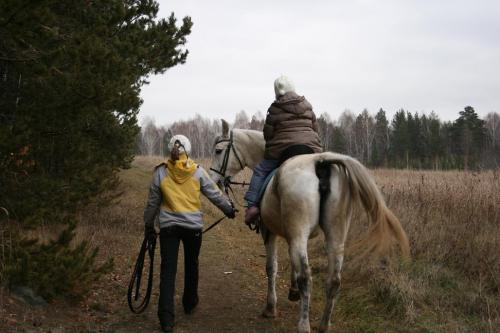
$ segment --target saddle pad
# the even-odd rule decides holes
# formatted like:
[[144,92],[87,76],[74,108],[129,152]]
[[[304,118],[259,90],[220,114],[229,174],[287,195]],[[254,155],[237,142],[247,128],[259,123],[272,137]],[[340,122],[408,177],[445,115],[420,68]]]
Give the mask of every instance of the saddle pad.
[[278,168],[276,168],[269,173],[264,182],[259,192],[258,198],[258,202],[260,203],[267,187],[269,183],[274,176],[278,170]]

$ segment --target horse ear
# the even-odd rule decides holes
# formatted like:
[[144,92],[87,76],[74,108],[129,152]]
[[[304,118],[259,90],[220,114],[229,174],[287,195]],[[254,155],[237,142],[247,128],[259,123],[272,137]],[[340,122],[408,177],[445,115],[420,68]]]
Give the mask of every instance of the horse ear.
[[229,124],[223,119],[221,119],[222,123],[222,136],[224,137],[228,137],[229,135]]

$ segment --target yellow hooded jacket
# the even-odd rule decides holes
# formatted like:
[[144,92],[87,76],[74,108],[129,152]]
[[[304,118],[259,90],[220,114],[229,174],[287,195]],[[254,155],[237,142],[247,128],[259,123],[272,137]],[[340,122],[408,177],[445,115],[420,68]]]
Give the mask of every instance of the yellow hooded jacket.
[[184,154],[180,154],[180,159],[176,161],[168,160],[167,163],[163,163],[156,167],[150,188],[148,200],[144,213],[144,219],[145,223],[152,223],[158,214],[160,224],[160,228],[176,225],[191,229],[203,229],[203,215],[201,211],[200,193],[204,195],[214,204],[226,214],[232,212],[232,207],[229,201],[222,193],[203,168],[190,159]]

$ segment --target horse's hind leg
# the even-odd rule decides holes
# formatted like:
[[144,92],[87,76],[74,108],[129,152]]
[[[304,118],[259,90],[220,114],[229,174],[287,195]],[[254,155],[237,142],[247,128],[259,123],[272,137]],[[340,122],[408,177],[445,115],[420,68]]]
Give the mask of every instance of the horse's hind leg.
[[277,259],[276,235],[269,232],[267,235],[266,244],[265,242],[266,252],[266,271],[268,280],[268,284],[267,303],[262,315],[267,318],[275,318],[277,313],[276,306],[277,301],[276,290]]
[[300,300],[300,295],[297,282],[297,271],[296,273],[294,269],[291,269],[291,273],[290,280],[291,278],[291,283],[289,291],[288,298],[289,300],[295,302]]
[[[340,290],[341,282],[341,270],[343,262],[343,257],[345,237],[345,228],[337,228],[335,229],[327,227],[323,229],[325,235],[325,239],[327,248],[328,262],[328,271],[326,283],[326,302],[324,311],[318,332],[328,332],[332,312]],[[340,223],[345,221],[336,221]]]
[[310,268],[308,263],[307,248],[307,238],[303,239],[297,240],[292,240],[289,245],[289,252],[293,270],[297,273],[297,282],[300,294],[300,317],[298,325],[298,333],[306,333],[310,332],[309,311],[311,290],[312,288],[312,281]]

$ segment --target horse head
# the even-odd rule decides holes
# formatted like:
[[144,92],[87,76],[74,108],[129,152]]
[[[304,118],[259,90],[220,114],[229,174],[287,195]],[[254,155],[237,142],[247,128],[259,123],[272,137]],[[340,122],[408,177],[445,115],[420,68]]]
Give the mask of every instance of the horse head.
[[261,161],[263,157],[265,143],[262,132],[245,129],[230,129],[228,122],[222,119],[222,134],[215,138],[212,150],[212,161],[210,169],[210,178],[222,188],[225,182],[229,180],[241,171],[246,167],[253,169],[257,163]]
[[244,169],[245,166],[242,161],[241,158],[235,150],[234,143],[233,131],[229,129],[229,124],[222,118],[222,135],[217,136],[214,142],[212,152],[212,161],[210,169],[210,176],[215,183],[222,189],[224,186],[224,182],[226,181],[239,172]]

